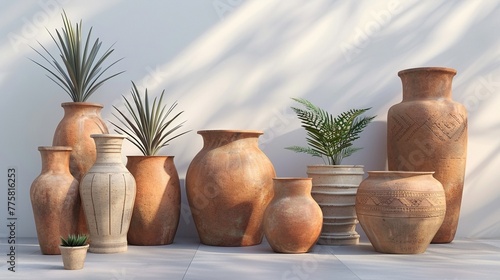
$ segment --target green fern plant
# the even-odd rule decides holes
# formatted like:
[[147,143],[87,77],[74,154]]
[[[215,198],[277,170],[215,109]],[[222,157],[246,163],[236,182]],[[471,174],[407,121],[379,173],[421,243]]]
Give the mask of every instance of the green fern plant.
[[[64,11],[62,17],[64,27],[60,33],[56,28],[56,36],[47,30],[59,51],[59,55],[53,55],[42,44],[38,42],[43,50],[43,53],[31,47],[38,54],[49,64],[45,67],[42,63],[29,59],[50,73],[47,76],[71,96],[72,102],[84,102],[100,87],[108,80],[124,72],[124,71],[119,72],[106,77],[102,77],[107,71],[121,59],[115,61],[106,67],[103,64],[108,58],[114,50],[111,45],[103,54],[99,55],[99,51],[102,44],[98,37],[92,44],[90,40],[92,29],[91,27],[85,40],[82,40],[82,21],[74,27]],[[61,60],[60,62],[55,58],[59,56]]]
[[112,106],[118,114],[112,113],[118,119],[122,126],[117,123],[111,122],[114,127],[116,132],[128,136],[128,140],[138,148],[146,156],[152,156],[157,154],[160,149],[168,145],[170,141],[189,132],[187,131],[174,135],[175,131],[182,127],[185,121],[171,128],[174,121],[184,112],[182,111],[169,118],[170,115],[178,103],[174,102],[167,110],[167,106],[163,104],[163,99],[165,90],[163,90],[158,101],[156,97],[150,106],[147,88],[146,87],[143,101],[136,86],[133,81],[131,93],[133,101],[129,101],[124,95],[125,106],[129,114],[129,116],[115,106]]
[[61,241],[61,246],[67,247],[71,247],[84,246],[87,244],[88,236],[83,234],[77,234],[79,235],[73,234],[69,234],[67,238],[65,239],[62,237],[60,237]]
[[352,109],[334,117],[329,113],[313,104],[309,100],[298,98],[291,98],[295,101],[301,104],[304,108],[291,107],[298,117],[307,134],[306,138],[308,145],[307,147],[293,146],[285,148],[297,152],[306,153],[316,157],[320,157],[331,165],[337,165],[341,164],[342,159],[351,155],[362,148],[353,147],[353,141],[359,138],[359,135],[363,130],[376,116],[365,117],[360,116],[371,108],[359,109]]

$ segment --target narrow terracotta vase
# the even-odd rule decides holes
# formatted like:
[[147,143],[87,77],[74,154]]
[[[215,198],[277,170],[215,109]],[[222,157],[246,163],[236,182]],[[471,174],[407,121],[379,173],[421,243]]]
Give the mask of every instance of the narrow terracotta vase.
[[127,168],[135,178],[137,189],[133,212],[128,233],[128,243],[134,245],[167,245],[173,242],[178,226],[180,215],[181,198],[179,177],[174,162],[174,156],[127,156]]
[[90,233],[90,246],[89,251],[95,253],[115,253],[127,251],[127,236],[133,209],[136,192],[136,186],[134,178],[122,162],[121,153],[122,142],[125,136],[113,134],[94,134],[90,136],[95,140],[97,155],[95,163],[84,176],[80,185],[80,193]]
[[38,240],[42,254],[46,254],[51,255],[60,254],[59,246],[60,242],[60,236],[66,236],[77,232],[78,221],[80,205],[80,198],[78,192],[78,181],[69,173],[69,159],[72,147],[56,146],[54,147],[38,147],[42,160],[42,169],[40,175],[33,181],[30,191],[30,196],[36,228]]
[[264,216],[263,227],[266,238],[271,247],[275,252],[282,253],[306,253],[312,250],[320,235],[323,221],[323,217],[321,209],[311,195],[312,178],[274,178],[274,196],[266,209]]
[[326,245],[354,245],[359,243],[360,236],[356,231],[356,226],[358,222],[356,215],[355,204],[356,193],[359,185],[363,179],[364,171],[362,165],[311,165],[307,167],[307,173],[308,177],[312,178],[312,196],[322,209],[323,215],[323,225],[321,235],[317,244]]
[[432,176],[433,172],[383,171],[369,171],[366,179],[361,182],[356,197],[356,209],[359,222],[375,250],[382,253],[417,254],[425,252],[442,223],[446,212],[446,204],[445,193],[441,183]]
[[432,243],[448,243],[453,240],[457,229],[461,205],[466,164],[467,144],[467,113],[465,107],[452,100],[452,80],[456,73],[455,69],[434,67],[427,67],[403,70],[398,73],[402,81],[403,91],[403,98],[402,102],[391,107],[388,112],[387,123],[387,150],[389,170],[414,171],[435,171],[434,177],[442,183],[446,194],[447,210],[444,222],[434,238]]
[[[90,168],[94,164],[96,157],[96,149],[94,141],[90,136],[92,134],[104,134],[108,133],[108,129],[105,123],[102,119],[100,113],[103,106],[95,103],[81,102],[68,102],[60,104],[64,110],[64,115],[55,130],[53,138],[52,146],[68,146],[72,147],[69,166],[71,174],[80,182],[83,176]],[[80,209],[80,215],[78,228],[78,232],[88,235],[88,231],[84,214],[83,209]]]
[[203,137],[204,143],[203,147],[190,163],[186,176],[186,193],[196,228],[201,242],[206,245],[227,246],[247,246],[261,244],[263,236],[262,223],[264,212],[273,195],[273,183],[272,179],[275,175],[274,167],[271,162],[258,146],[258,137],[264,133],[260,131],[242,130],[205,130],[197,132]]

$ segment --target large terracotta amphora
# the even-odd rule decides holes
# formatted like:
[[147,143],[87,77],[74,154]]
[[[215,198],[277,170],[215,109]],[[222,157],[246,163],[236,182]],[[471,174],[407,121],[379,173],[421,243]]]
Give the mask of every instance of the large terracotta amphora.
[[192,214],[201,242],[208,245],[227,246],[246,246],[260,244],[263,237],[262,222],[264,212],[273,195],[273,183],[272,179],[275,175],[274,167],[269,159],[258,147],[258,137],[263,133],[259,131],[239,130],[205,130],[197,132],[203,137],[204,143],[203,147],[191,162],[186,175],[186,192]]

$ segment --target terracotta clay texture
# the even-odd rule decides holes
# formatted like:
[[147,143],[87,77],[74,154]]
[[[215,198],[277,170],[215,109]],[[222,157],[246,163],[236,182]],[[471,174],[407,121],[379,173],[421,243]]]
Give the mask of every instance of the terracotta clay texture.
[[38,239],[42,254],[50,254],[48,255],[60,254],[59,246],[60,242],[60,236],[66,236],[77,232],[78,220],[80,205],[80,201],[78,191],[78,181],[69,173],[69,159],[71,151],[70,147],[56,146],[58,147],[38,147],[42,160],[42,169],[40,175],[33,181],[30,191],[30,196]]
[[312,182],[312,178],[274,178],[274,196],[267,208],[264,214],[264,219],[263,228],[267,240],[274,251],[280,253],[305,253],[311,251],[320,236],[323,221],[323,217],[321,209],[311,195]]
[[128,243],[134,245],[165,245],[173,242],[178,226],[180,215],[181,198],[179,177],[174,162],[174,157],[170,156],[127,156],[127,168],[135,178],[137,189],[133,212],[128,233]]
[[186,175],[186,192],[192,214],[201,242],[208,245],[227,246],[246,246],[260,244],[263,238],[262,221],[264,212],[273,195],[273,183],[272,179],[275,175],[274,167],[271,162],[258,146],[258,137],[262,135],[262,131],[238,130],[205,130],[197,132],[203,137],[204,143],[203,147],[191,162]]
[[90,246],[89,251],[95,253],[115,253],[122,252],[127,250],[127,234],[129,227],[133,209],[136,192],[136,186],[134,178],[122,162],[121,153],[121,148],[123,140],[126,136],[110,134],[94,134],[90,136],[95,140],[97,155],[95,163],[84,176],[80,185],[80,193],[90,233]]
[[369,171],[366,179],[360,184],[356,199],[356,210],[360,224],[376,251],[383,253],[416,254],[425,252],[442,223],[446,212],[446,203],[445,194],[441,183],[432,176],[433,172],[380,171]]
[[403,70],[398,73],[402,81],[403,89],[403,98],[402,102],[391,107],[388,112],[387,123],[387,150],[389,170],[416,171],[435,171],[434,177],[442,183],[446,194],[447,212],[442,226],[433,239],[433,243],[447,243],[453,240],[457,229],[462,198],[466,162],[467,146],[467,113],[465,107],[451,99],[452,91],[452,80],[457,70],[446,68],[429,67]]
[[362,165],[312,165],[307,167],[307,175],[312,178],[312,196],[322,209],[323,215],[323,223],[322,232],[317,244],[326,245],[353,245],[358,244],[360,235],[356,232],[356,226],[358,222],[355,209],[355,201],[357,189],[363,179],[364,171]]
[[84,246],[67,247],[61,246],[60,245],[61,256],[62,254],[63,265],[64,269],[71,270],[78,270],[83,269],[89,245],[88,244]]
[[[80,182],[83,175],[88,171],[95,161],[96,157],[96,148],[93,139],[89,136],[92,134],[104,134],[108,133],[108,129],[105,123],[101,118],[100,113],[103,106],[95,103],[79,102],[68,102],[60,104],[64,110],[64,115],[55,130],[52,146],[70,146],[72,149],[70,160],[70,173]],[[88,234],[88,231],[84,214],[83,209],[80,209],[79,225],[78,232]]]

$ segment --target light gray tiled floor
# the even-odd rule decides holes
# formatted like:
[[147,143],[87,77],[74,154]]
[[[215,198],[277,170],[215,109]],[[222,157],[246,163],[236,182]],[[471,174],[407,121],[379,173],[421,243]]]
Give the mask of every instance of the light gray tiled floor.
[[275,254],[265,241],[260,245],[247,247],[217,247],[201,245],[197,240],[179,238],[172,245],[160,246],[129,246],[128,252],[116,254],[88,254],[84,269],[77,271],[69,271],[62,268],[61,255],[51,256],[41,255],[36,239],[18,239],[16,249],[16,272],[8,272],[7,245],[4,239],[0,244],[0,279],[183,279],[187,280],[200,279],[286,279],[290,280],[305,279],[500,279],[500,240],[456,240],[450,244],[431,244],[425,253],[417,255],[395,255],[375,253],[368,242],[363,240],[358,246],[315,246],[313,252],[306,254]]

